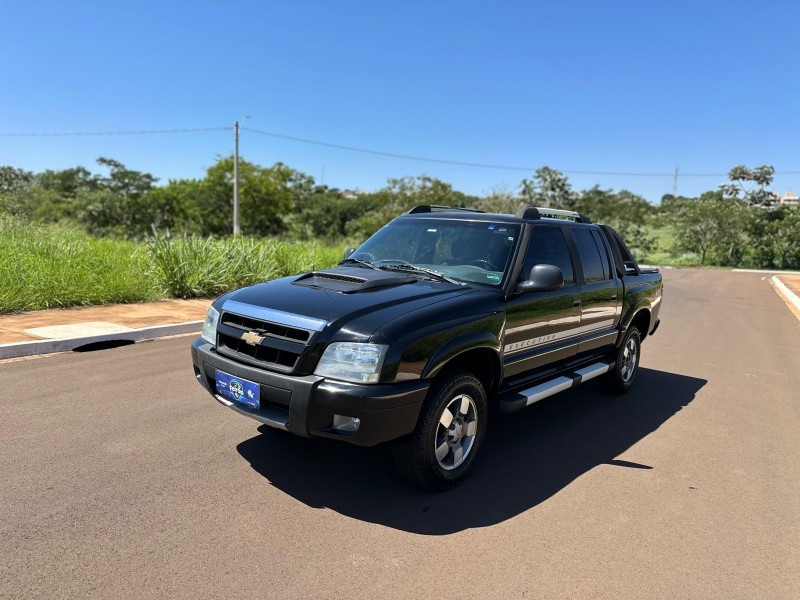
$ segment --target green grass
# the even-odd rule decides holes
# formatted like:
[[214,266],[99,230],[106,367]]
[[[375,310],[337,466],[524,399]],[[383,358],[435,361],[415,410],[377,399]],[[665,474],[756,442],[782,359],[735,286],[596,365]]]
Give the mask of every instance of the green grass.
[[665,225],[658,227],[651,226],[647,228],[647,234],[655,240],[655,249],[647,253],[643,261],[638,261],[645,264],[669,266],[696,266],[700,265],[700,256],[695,253],[689,252],[677,254],[675,249],[676,245],[675,234],[670,226]]
[[229,290],[279,277],[334,265],[342,256],[344,247],[325,247],[315,243],[299,243],[267,239],[261,240],[246,238],[216,240],[193,237],[173,239],[164,238],[145,244],[93,237],[79,230],[59,225],[38,225],[0,214],[0,314],[39,309],[146,301],[167,298],[213,297]]
[[300,243],[244,238],[219,240],[194,237],[175,239],[162,238],[149,243],[151,272],[163,294],[177,298],[187,298],[215,296],[230,290],[276,278],[334,265],[342,257],[343,249],[333,248],[323,248],[313,243]]
[[152,278],[148,273],[148,259],[145,247],[132,243],[94,238],[82,232],[62,226],[37,225],[0,215],[0,313],[84,305],[151,300],[159,296]]

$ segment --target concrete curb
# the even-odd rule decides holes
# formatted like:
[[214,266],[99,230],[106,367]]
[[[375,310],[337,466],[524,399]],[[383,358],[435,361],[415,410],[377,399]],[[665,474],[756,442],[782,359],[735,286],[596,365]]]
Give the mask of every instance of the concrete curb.
[[800,271],[783,271],[779,270],[759,269],[732,269],[731,272],[744,273],[770,274],[785,275],[800,275]]
[[773,276],[771,280],[775,286],[792,305],[800,312],[800,298],[781,281],[777,276]]
[[199,332],[202,328],[203,321],[192,321],[181,323],[146,327],[123,332],[65,339],[28,341],[0,345],[0,360],[45,354],[71,351],[78,347],[98,342],[122,340],[135,342],[169,336]]

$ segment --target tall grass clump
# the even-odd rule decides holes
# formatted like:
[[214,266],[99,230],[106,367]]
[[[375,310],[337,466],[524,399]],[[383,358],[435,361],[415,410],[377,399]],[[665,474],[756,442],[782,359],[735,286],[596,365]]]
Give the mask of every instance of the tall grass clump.
[[148,257],[145,247],[129,242],[94,238],[84,232],[61,225],[47,225],[35,224],[7,215],[0,214],[0,313],[63,307],[151,300],[159,296],[148,268]]
[[274,254],[278,270],[278,276],[282,277],[310,271],[316,269],[328,268],[337,264],[342,257],[344,248],[323,247],[314,242],[300,242],[272,241],[274,249]]
[[149,242],[150,272],[162,293],[177,298],[211,297],[241,287],[289,275],[334,265],[342,253],[337,249],[320,248],[316,243],[286,242],[268,239],[264,240],[242,237],[223,239],[204,238],[194,236],[179,238],[158,238]]

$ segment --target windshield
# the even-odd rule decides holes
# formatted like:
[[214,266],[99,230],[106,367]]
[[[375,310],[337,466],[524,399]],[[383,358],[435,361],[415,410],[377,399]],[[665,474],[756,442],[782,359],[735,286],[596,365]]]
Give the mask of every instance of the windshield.
[[353,254],[352,258],[370,262],[377,267],[404,265],[433,270],[454,280],[492,286],[501,285],[513,254],[513,249],[519,236],[519,225],[513,224],[436,219],[414,219],[395,219],[373,235]]

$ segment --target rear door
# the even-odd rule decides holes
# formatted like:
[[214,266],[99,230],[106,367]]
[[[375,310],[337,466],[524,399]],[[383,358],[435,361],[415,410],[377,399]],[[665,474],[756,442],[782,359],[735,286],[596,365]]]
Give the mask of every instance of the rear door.
[[511,298],[506,305],[506,325],[503,341],[504,365],[504,377],[510,377],[576,355],[577,347],[574,329],[579,327],[581,318],[580,305],[581,290],[576,279],[573,261],[562,227],[558,225],[533,225],[518,282],[527,279],[532,267],[537,264],[551,264],[559,267],[564,275],[565,285],[557,290],[546,292],[532,292]]
[[606,241],[599,230],[593,227],[572,227],[570,229],[579,260],[582,277],[580,295],[581,300],[580,329],[582,340],[577,348],[578,353],[599,349],[614,344],[617,336],[616,326],[622,294],[622,284],[616,274]]

